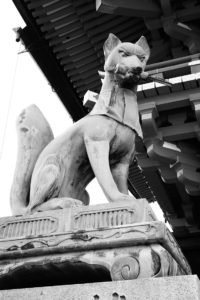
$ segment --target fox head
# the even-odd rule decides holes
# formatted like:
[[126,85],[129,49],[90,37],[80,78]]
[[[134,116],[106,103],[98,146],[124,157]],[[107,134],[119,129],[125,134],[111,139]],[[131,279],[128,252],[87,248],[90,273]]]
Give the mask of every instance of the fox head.
[[139,79],[141,74],[144,70],[147,62],[150,55],[150,49],[147,42],[146,38],[142,35],[140,38],[135,44],[128,42],[121,42],[114,34],[110,33],[107,39],[104,44],[103,50],[104,50],[105,61],[104,70],[110,72],[114,72],[118,78],[120,77],[123,82],[131,80],[136,83]]

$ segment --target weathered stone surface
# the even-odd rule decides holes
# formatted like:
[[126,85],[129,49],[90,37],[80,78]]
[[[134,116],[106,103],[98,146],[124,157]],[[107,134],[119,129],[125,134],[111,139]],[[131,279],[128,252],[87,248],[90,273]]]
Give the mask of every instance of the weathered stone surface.
[[[43,212],[25,216],[1,218],[0,223],[0,282],[1,288],[16,287],[26,287],[44,285],[55,284],[55,279],[58,284],[80,283],[85,282],[115,280],[126,280],[139,278],[183,275],[192,273],[190,268],[178,245],[164,223],[157,221],[153,221],[155,217],[146,201],[141,198],[140,205],[143,209],[143,214],[138,215],[134,203],[127,202],[81,207]],[[21,273],[16,286],[15,284],[17,273]],[[138,217],[144,221],[138,224]],[[53,275],[56,268],[56,277]]]
[[30,190],[31,176],[37,160],[41,152],[47,144],[49,144],[54,137],[51,129],[47,121],[44,117],[42,113],[36,105],[32,105],[22,111],[18,118],[16,123],[18,138],[18,150],[16,166],[13,182],[11,190],[10,199],[11,210],[13,214],[23,214],[26,206],[28,197]]
[[105,77],[97,104],[89,115],[80,120],[60,136],[52,140],[47,123],[41,130],[39,125],[44,123],[44,117],[39,114],[41,120],[39,123],[34,110],[32,115],[27,113],[30,109],[26,109],[18,129],[20,133],[18,160],[11,196],[12,214],[24,214],[61,208],[68,208],[76,204],[89,204],[89,196],[85,188],[95,176],[109,202],[128,201],[135,201],[136,207],[138,203],[133,195],[129,195],[127,182],[129,167],[134,157],[136,133],[142,138],[142,132],[139,120],[136,90],[140,79],[147,75],[144,71],[150,53],[150,49],[146,40],[143,36],[134,44],[130,43],[122,43],[115,35],[110,34],[104,44],[105,64]]
[[156,221],[155,214],[146,200],[147,199],[138,199],[137,202],[123,201],[115,203],[111,203],[89,206],[78,206],[80,207],[73,206],[69,208],[54,210],[43,212],[38,212],[30,215],[22,216],[17,216],[0,218],[0,240],[30,237],[41,235],[82,230],[90,230],[104,228],[111,228],[143,222]]
[[200,300],[200,289],[198,277],[192,274],[191,276],[183,276],[159,278],[138,279],[138,280],[97,283],[76,285],[45,287],[13,290],[8,290],[0,291],[0,299],[5,300],[21,299],[24,300],[36,300],[62,300],[60,299],[76,300],[147,300]]

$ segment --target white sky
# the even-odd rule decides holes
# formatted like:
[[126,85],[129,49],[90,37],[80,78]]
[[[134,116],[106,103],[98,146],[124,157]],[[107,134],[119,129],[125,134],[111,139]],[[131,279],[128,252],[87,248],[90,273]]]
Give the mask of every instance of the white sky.
[[[28,53],[18,54],[18,52],[24,50],[23,46],[15,41],[16,35],[12,29],[16,27],[24,27],[25,25],[20,15],[11,0],[10,1],[0,1],[0,35],[1,39],[0,56],[0,88],[0,152],[0,217],[10,215],[9,195],[15,168],[16,157],[17,153],[17,139],[15,127],[15,121],[22,109],[34,103],[38,106],[45,116],[49,123],[53,131],[55,136],[61,133],[73,123],[66,110],[57,96],[52,90],[51,87],[32,58]],[[96,182],[93,182],[88,189],[92,204],[107,202],[100,188]],[[162,219],[162,213],[159,209],[157,204],[154,204],[155,211],[159,218]]]

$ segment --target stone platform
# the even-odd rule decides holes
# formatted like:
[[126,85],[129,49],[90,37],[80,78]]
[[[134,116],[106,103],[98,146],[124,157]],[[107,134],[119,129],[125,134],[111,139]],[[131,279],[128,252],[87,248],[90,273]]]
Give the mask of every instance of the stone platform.
[[25,216],[0,218],[0,289],[20,288],[41,286],[109,281],[138,279],[150,277],[159,277],[191,274],[190,268],[174,238],[164,223],[157,221],[149,205],[143,198],[138,201],[142,209],[139,217],[142,223],[138,223],[138,215],[135,206],[132,202],[99,205],[43,212]]
[[68,285],[49,287],[32,288],[12,290],[0,291],[0,299],[5,300],[21,299],[22,300],[59,300],[63,299],[72,300],[135,300],[133,299],[142,300],[200,300],[200,287],[198,278],[194,275],[189,276],[183,276],[159,278],[153,278],[123,281],[108,282],[73,285]]

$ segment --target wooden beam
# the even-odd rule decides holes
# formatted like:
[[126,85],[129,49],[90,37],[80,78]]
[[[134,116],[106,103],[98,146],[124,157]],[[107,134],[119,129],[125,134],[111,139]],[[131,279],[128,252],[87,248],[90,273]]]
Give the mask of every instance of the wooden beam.
[[186,165],[180,162],[178,156],[178,160],[177,161],[172,168],[176,171],[178,180],[182,183],[183,183],[188,194],[189,193],[191,195],[196,196],[200,195],[200,173],[196,171],[196,168],[189,165]]
[[159,129],[159,133],[160,131],[162,135],[164,140],[170,142],[184,140],[195,138],[196,138],[196,130],[198,123],[196,122],[193,122],[189,123],[173,126],[164,127]]
[[157,168],[159,168],[162,164],[162,163],[156,160],[154,160],[150,158],[146,157],[145,158],[141,158],[136,155],[138,160],[138,163],[142,169],[146,171],[150,171],[157,170]]
[[169,17],[163,17],[162,22],[163,20],[163,28],[166,34],[167,34],[171,37],[176,38],[174,39],[180,40],[187,45],[188,39],[193,41],[199,41],[199,29],[189,26],[185,23],[178,21],[175,17],[171,16]]
[[96,7],[97,11],[110,14],[125,15],[129,16],[142,17],[153,17],[160,16],[161,12],[160,8],[155,0],[114,0],[116,1],[110,0],[96,0]]
[[143,106],[150,102],[155,102],[158,111],[162,111],[172,109],[188,106],[190,106],[190,97],[195,94],[200,95],[199,87],[195,89],[190,90],[186,90],[174,93],[152,97],[149,99],[141,99],[138,104],[139,104],[139,111],[141,110]]
[[[176,16],[176,21],[179,22],[190,22],[194,20],[198,20],[199,19],[200,11],[200,5],[199,5],[192,7],[188,7],[187,9],[183,8],[185,9],[178,10],[175,12]],[[158,29],[163,27],[163,24],[161,19],[159,18],[153,18],[149,17],[151,18],[145,18],[145,23],[147,27],[149,30],[153,30]],[[164,2],[166,0],[162,1]]]

